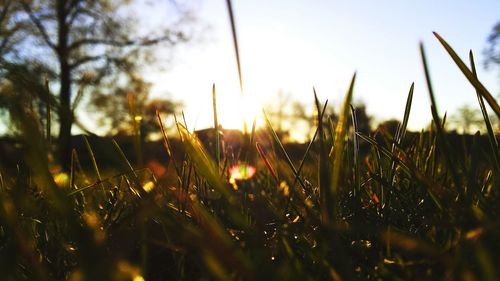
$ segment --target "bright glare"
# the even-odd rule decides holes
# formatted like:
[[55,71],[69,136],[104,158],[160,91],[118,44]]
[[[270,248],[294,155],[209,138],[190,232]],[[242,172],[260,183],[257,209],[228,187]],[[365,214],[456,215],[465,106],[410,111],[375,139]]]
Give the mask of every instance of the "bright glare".
[[260,120],[262,106],[258,100],[248,95],[234,95],[233,97],[223,100],[218,101],[217,110],[219,124],[220,124],[226,129],[243,129],[246,123],[248,130],[250,130],[254,119]]

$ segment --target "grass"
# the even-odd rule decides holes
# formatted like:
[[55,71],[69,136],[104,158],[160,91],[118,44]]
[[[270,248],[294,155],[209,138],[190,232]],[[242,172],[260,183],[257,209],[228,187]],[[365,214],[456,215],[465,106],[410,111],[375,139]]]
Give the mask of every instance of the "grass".
[[[48,138],[50,127],[36,128],[27,108],[14,107],[25,148],[25,167],[3,167],[0,174],[0,273],[3,280],[51,280],[55,279],[88,280],[340,280],[497,280],[500,275],[499,164],[499,146],[483,100],[498,114],[496,102],[477,78],[472,54],[470,70],[442,38],[436,35],[475,89],[486,124],[489,146],[481,146],[478,133],[463,149],[454,149],[433,101],[432,113],[434,124],[430,131],[412,134],[406,132],[413,94],[413,83],[410,88],[402,123],[394,136],[381,134],[365,135],[357,131],[356,110],[349,105],[354,92],[355,75],[351,81],[337,124],[324,118],[325,105],[316,98],[317,131],[299,161],[295,161],[280,140],[270,121],[266,119],[271,142],[261,139],[254,127],[238,157],[234,157],[229,144],[219,137],[215,85],[213,91],[215,146],[207,147],[183,124],[177,123],[178,136],[184,147],[181,152],[174,151],[158,112],[159,129],[163,136],[168,175],[173,175],[174,181],[157,180],[150,170],[133,166],[115,140],[108,143],[117,163],[112,173],[100,171],[91,140],[84,140],[90,160],[92,165],[82,169],[75,150],[67,180],[57,171],[50,171]],[[434,96],[423,45],[421,51],[431,102]],[[239,177],[231,176],[230,167],[241,164],[245,167]],[[257,168],[254,176],[247,172],[250,166]],[[348,128],[349,118],[353,123],[353,131]],[[136,147],[136,153],[142,154],[140,147]]]

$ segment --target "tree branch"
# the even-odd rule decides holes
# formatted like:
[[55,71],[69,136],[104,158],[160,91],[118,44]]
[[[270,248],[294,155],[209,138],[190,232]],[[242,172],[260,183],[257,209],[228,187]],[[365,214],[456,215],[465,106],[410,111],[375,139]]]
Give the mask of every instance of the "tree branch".
[[70,68],[74,69],[75,68],[79,67],[80,65],[94,61],[100,60],[101,59],[106,58],[106,55],[102,54],[103,55],[89,56],[85,56],[80,58],[76,60],[70,64]]
[[51,41],[47,32],[45,28],[39,19],[34,14],[29,5],[28,3],[22,2],[22,6],[28,15],[31,21],[34,23],[38,30],[41,34],[43,39],[47,45],[55,51],[57,52],[57,46]]

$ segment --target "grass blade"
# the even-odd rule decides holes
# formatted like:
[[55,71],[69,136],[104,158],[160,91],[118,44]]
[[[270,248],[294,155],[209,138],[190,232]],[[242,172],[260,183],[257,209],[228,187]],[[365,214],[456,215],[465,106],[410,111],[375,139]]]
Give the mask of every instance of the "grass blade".
[[[483,98],[480,93],[476,90],[478,100],[486,127],[487,128],[488,138],[493,155],[495,167],[499,176],[500,174],[500,164],[499,145],[492,127],[491,123]],[[477,74],[475,66],[474,59],[472,51],[470,51],[469,54],[470,62],[473,75],[477,78]]]
[[[354,128],[353,143],[354,149],[353,147],[353,151],[354,181],[354,194],[353,194],[355,199],[359,199],[361,187],[360,188],[360,183],[361,175],[360,177],[359,156],[359,141],[357,133],[358,131],[358,125],[356,117],[356,113],[355,109],[351,104],[351,111],[353,127]],[[358,200],[355,201],[359,202]]]
[[238,43],[236,27],[234,15],[232,6],[232,2],[231,0],[227,0],[226,2],[230,20],[231,28],[232,33],[233,45],[235,52],[237,67],[239,82],[240,90],[240,92],[243,96],[243,86],[242,73],[240,57],[239,47]]
[[[316,139],[318,134],[320,134],[320,130],[324,137],[323,125],[322,124],[324,116],[328,102],[328,100],[326,100],[322,110],[320,110],[319,101],[316,94],[316,91],[313,87],[313,91],[315,100],[315,104],[317,111],[318,126],[316,129],[314,134],[307,147],[297,170],[298,174],[300,174],[305,163],[305,161],[308,155],[310,150]],[[323,151],[320,147],[321,154],[320,152],[320,158],[323,152]],[[324,143],[324,139],[319,141]],[[297,179],[295,179],[296,183]],[[320,163],[322,163],[321,160]]]
[[267,115],[264,110],[263,112],[266,122],[271,132],[273,137],[275,141],[278,145],[281,151],[285,157],[286,162],[301,186],[305,190],[307,190],[303,181],[300,177],[287,152],[286,151],[277,134],[273,128]]
[[345,97],[344,102],[339,115],[339,119],[335,129],[334,147],[332,148],[332,152],[330,156],[333,164],[332,171],[332,178],[330,190],[332,198],[333,206],[327,206],[330,210],[330,217],[335,219],[335,214],[336,194],[338,190],[340,185],[341,175],[341,170],[343,163],[344,150],[346,146],[346,139],[348,124],[349,114],[350,110],[349,109],[353,94],[354,85],[356,77],[356,73],[354,73],[347,93]]
[[448,167],[449,167],[455,186],[460,194],[464,195],[463,189],[459,179],[459,175],[457,169],[455,165],[457,162],[452,159],[453,154],[448,145],[445,138],[444,127],[444,122],[441,122],[437,109],[437,105],[432,85],[424,48],[423,43],[420,43],[420,49],[421,57],[424,69],[426,80],[431,103],[431,111],[434,123],[436,128],[438,141],[443,148],[441,151]]
[[106,196],[105,190],[104,186],[102,182],[102,177],[101,177],[99,169],[97,165],[94,153],[92,149],[86,136],[83,136],[84,141],[88,152],[89,153],[93,168],[96,175],[98,181],[102,190],[103,195]]
[[[396,135],[395,140],[393,144],[391,152],[394,154],[395,153],[396,145],[400,146],[405,135],[406,135],[406,131],[410,113],[411,109],[412,102],[414,90],[414,83],[412,83],[408,94],[403,120],[400,127],[399,125]],[[395,185],[395,175],[396,163],[394,160],[391,165],[391,171],[390,169],[391,177],[391,185]]]
[[500,119],[500,107],[494,98],[484,86],[477,78],[477,77],[466,65],[460,58],[447,42],[437,33],[433,32],[435,36],[443,46],[455,63],[480,95],[484,97],[495,113]]
[[314,134],[313,138],[309,144],[309,148],[314,141],[316,134],[320,135],[319,136],[319,159],[318,157],[319,167],[318,179],[319,185],[319,194],[321,218],[321,222],[326,225],[330,222],[330,217],[328,211],[330,192],[331,179],[329,171],[330,169],[330,164],[325,144],[325,134],[323,124],[323,117],[326,111],[326,107],[328,103],[328,99],[325,103],[322,111],[319,104],[318,96],[316,93],[316,89],[313,88],[314,98],[314,103],[315,101],[317,115],[316,115],[318,126]]
[[258,152],[258,153],[263,160],[267,168],[270,172],[274,179],[275,179],[276,183],[279,183],[279,179],[275,171],[275,170],[267,158],[265,150],[264,150],[260,144],[260,143],[257,142],[256,144],[256,148]]
[[235,202],[232,194],[230,193],[228,188],[222,182],[217,169],[216,165],[205,150],[202,145],[198,138],[193,134],[189,133],[187,129],[182,124],[178,124],[179,132],[180,133],[188,155],[189,155],[195,165],[199,174],[203,176],[211,186],[221,193],[228,201],[233,203]]
[[218,171],[220,168],[220,146],[219,127],[217,111],[216,92],[215,84],[213,84],[212,91],[213,111],[214,122],[215,142],[215,152],[216,164]]
[[50,88],[48,79],[46,77],[45,83],[47,99],[46,104],[46,138],[48,143],[49,151],[51,147],[51,124],[52,120],[51,119],[51,115]]

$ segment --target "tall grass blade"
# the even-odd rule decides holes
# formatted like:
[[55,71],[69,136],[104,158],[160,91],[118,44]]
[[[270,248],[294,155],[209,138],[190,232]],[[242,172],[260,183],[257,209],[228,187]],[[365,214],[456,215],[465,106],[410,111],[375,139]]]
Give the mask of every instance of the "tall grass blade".
[[344,102],[339,115],[339,119],[335,129],[334,145],[331,156],[332,166],[331,179],[331,193],[333,205],[331,206],[327,206],[330,210],[330,218],[335,218],[336,214],[336,196],[340,185],[341,175],[341,169],[344,163],[343,164],[344,151],[346,147],[346,140],[348,124],[349,115],[350,111],[349,109],[353,94],[355,80],[356,78],[356,73],[354,73],[347,93],[345,97]]
[[131,118],[133,131],[134,141],[133,143],[136,156],[136,164],[143,167],[143,162],[142,147],[141,140],[142,138],[140,129],[142,116],[138,115],[136,104],[135,95],[132,93],[128,93],[127,97],[129,109],[129,113]]
[[96,161],[94,153],[86,136],[83,136],[84,141],[91,160],[92,166],[96,175],[97,179],[102,190],[102,192],[104,197],[104,199],[106,195],[104,185],[102,182],[102,178]]
[[[395,138],[395,142],[393,143],[391,152],[394,154],[396,149],[396,146],[400,146],[406,134],[407,126],[411,109],[412,102],[414,90],[414,83],[412,83],[409,91],[406,104],[402,123],[401,124],[398,128]],[[391,171],[390,169],[391,177],[391,185],[394,186],[395,182],[395,175],[396,163],[394,160],[391,165]]]
[[52,120],[51,115],[51,109],[50,88],[48,79],[46,77],[45,82],[45,86],[46,90],[45,92],[47,96],[46,107],[46,137],[49,149],[50,151],[52,141],[51,140],[51,124]]
[[112,139],[112,142],[114,146],[120,157],[125,164],[127,168],[129,173],[132,174],[136,179],[137,175],[134,169],[129,161],[121,148],[115,140],[116,139]]
[[291,159],[285,149],[278,136],[276,132],[273,128],[271,123],[265,111],[263,111],[264,117],[267,124],[267,125],[271,131],[273,137],[275,141],[278,145],[281,151],[285,157],[286,162],[301,186],[305,190],[307,190],[304,183],[302,179],[297,172],[297,171]]
[[458,190],[458,191],[462,196],[464,195],[462,185],[460,184],[459,175],[456,166],[455,167],[456,162],[452,158],[454,154],[449,147],[447,142],[445,138],[444,125],[439,116],[437,109],[437,105],[433,89],[429,70],[424,48],[423,43],[420,43],[420,52],[425,74],[426,81],[431,103],[431,111],[434,123],[436,128],[438,141],[442,147],[441,151],[446,163],[450,170],[455,186]]
[[216,164],[218,171],[220,168],[220,142],[219,129],[219,125],[217,111],[216,91],[215,84],[213,84],[212,91],[213,112],[214,123],[215,141],[215,152]]
[[354,130],[353,141],[353,155],[354,177],[354,194],[353,194],[357,204],[358,203],[359,203],[358,199],[359,199],[361,187],[360,186],[360,181],[361,181],[359,161],[360,161],[359,145],[359,141],[358,137],[357,132],[359,132],[358,127],[355,108],[351,105],[351,109],[352,121]]
[[70,177],[69,181],[70,185],[69,184],[70,190],[73,190],[75,187],[75,182],[76,172],[75,174],[76,166],[76,151],[77,150],[73,149],[71,154],[70,173]]
[[[297,169],[298,174],[300,174],[305,163],[306,159],[309,154],[310,150],[316,139],[320,129],[322,130],[323,137],[324,135],[324,131],[322,125],[325,111],[326,113],[326,109],[328,102],[328,100],[326,100],[324,105],[322,109],[319,107],[319,101],[316,94],[316,91],[313,87],[313,91],[315,100],[315,104],[317,112],[317,116],[316,119],[318,119],[318,125],[313,136],[308,145],[301,160],[298,168]],[[321,140],[324,144],[324,140],[325,139]],[[324,151],[320,149],[320,151],[324,152]],[[321,129],[320,127],[319,123],[320,125],[321,123]],[[322,154],[320,154],[321,158]],[[297,179],[294,180],[297,181]]]
[[494,111],[496,115],[500,118],[500,107],[494,98],[484,86],[477,78],[474,74],[466,65],[460,58],[447,42],[437,33],[433,32],[435,36],[443,46],[455,63],[480,95],[483,96]]
[[[161,118],[160,112],[157,109],[156,113],[157,119],[159,125],[163,140],[164,146],[167,152],[169,159],[168,157],[167,165],[168,167],[168,163],[172,162],[175,170],[176,170],[178,176],[180,173],[180,171],[175,157],[173,153],[172,152],[172,147]],[[177,127],[177,123],[176,121],[176,125]]]
[[260,143],[257,142],[256,144],[256,148],[259,155],[264,162],[267,168],[277,183],[279,183],[279,179],[275,170],[268,159],[265,151],[260,144]]
[[[500,160],[499,147],[497,139],[493,130],[491,122],[484,102],[483,98],[480,93],[476,89],[476,93],[485,124],[487,129],[489,143],[491,148],[494,160],[495,167],[498,175],[500,175]],[[472,51],[470,51],[469,56],[472,72],[475,77],[477,77],[477,74]]]
[[226,2],[231,26],[233,45],[235,53],[237,66],[238,76],[239,80],[240,92],[243,96],[243,84],[241,63],[240,56],[237,34],[236,25],[233,11],[232,2],[231,0],[227,0]]
[[192,160],[199,174],[205,178],[209,184],[219,192],[230,202],[234,203],[235,197],[229,192],[229,188],[223,184],[216,166],[213,159],[211,159],[207,152],[206,152],[198,138],[193,134],[189,133],[187,129],[183,125],[179,124],[179,131],[184,142],[183,141],[187,153]]

